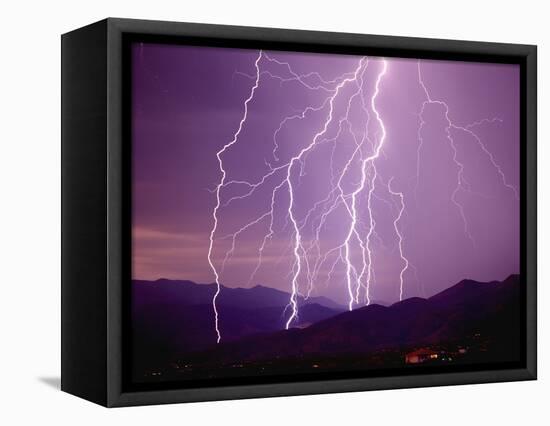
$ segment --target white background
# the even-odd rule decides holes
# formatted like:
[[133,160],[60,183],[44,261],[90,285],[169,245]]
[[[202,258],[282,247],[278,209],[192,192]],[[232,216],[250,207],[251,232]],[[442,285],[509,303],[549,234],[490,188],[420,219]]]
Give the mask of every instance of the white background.
[[[0,423],[7,425],[51,423],[92,425],[141,424],[265,425],[404,424],[422,423],[443,425],[486,424],[549,424],[550,374],[546,360],[549,354],[549,313],[547,284],[550,278],[546,242],[549,236],[549,225],[543,218],[550,217],[550,206],[546,191],[550,176],[547,120],[550,114],[547,80],[550,70],[548,54],[550,33],[545,1],[485,1],[456,0],[447,2],[439,0],[372,1],[318,0],[309,4],[295,0],[240,1],[234,0],[162,1],[114,1],[96,0],[63,2],[51,1],[4,1],[0,7],[0,228]],[[108,16],[335,31],[535,44],[539,46],[539,281],[539,381],[530,382],[374,392],[116,409],[108,410],[58,391],[60,345],[60,34]]]

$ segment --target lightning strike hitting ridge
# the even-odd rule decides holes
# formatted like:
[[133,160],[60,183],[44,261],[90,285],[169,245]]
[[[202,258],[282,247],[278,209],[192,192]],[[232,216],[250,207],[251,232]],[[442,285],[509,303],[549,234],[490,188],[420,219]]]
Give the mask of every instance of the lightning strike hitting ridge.
[[232,140],[228,143],[220,150],[216,154],[221,174],[221,178],[216,188],[216,204],[212,214],[213,218],[213,225],[209,239],[210,242],[208,250],[208,262],[214,275],[217,288],[212,301],[212,304],[215,317],[215,328],[217,336],[217,343],[219,343],[221,339],[221,335],[219,327],[219,316],[216,304],[216,300],[219,295],[221,288],[218,272],[212,260],[212,251],[214,242],[214,238],[218,224],[218,219],[217,215],[220,207],[220,190],[224,185],[226,177],[226,172],[223,166],[223,161],[221,157],[226,150],[237,142],[240,133],[247,118],[248,112],[248,105],[254,96],[254,94],[259,85],[260,78],[259,63],[262,56],[262,51],[260,51],[255,62],[256,74],[255,83],[250,92],[249,97],[245,100],[243,116],[235,133]]
[[391,188],[391,184],[393,180],[393,176],[388,182],[387,187],[390,194],[394,196],[398,196],[400,201],[400,207],[399,212],[393,223],[396,234],[398,237],[398,246],[401,260],[405,263],[404,264],[400,272],[400,287],[399,300],[402,301],[403,297],[404,275],[407,270],[409,266],[409,260],[404,256],[403,247],[403,237],[401,232],[398,226],[398,223],[401,219],[403,212],[405,208],[404,199],[403,193],[394,191]]
[[[369,231],[367,235],[366,245],[368,261],[369,266],[367,272],[367,287],[366,291],[367,305],[370,305],[370,287],[373,273],[372,262],[371,240],[374,230],[375,224],[374,215],[372,209],[372,198],[377,177],[377,171],[374,162],[372,165],[373,171],[373,175],[368,196],[367,207],[369,212],[370,224]],[[379,143],[374,154],[368,159],[372,162],[379,157],[386,138],[386,131],[384,123],[376,106],[376,98],[378,97],[380,90],[379,86],[382,78],[385,74],[387,69],[387,61],[384,60],[382,72],[378,76],[375,88],[375,92],[371,100],[371,106],[381,129],[381,135]]]

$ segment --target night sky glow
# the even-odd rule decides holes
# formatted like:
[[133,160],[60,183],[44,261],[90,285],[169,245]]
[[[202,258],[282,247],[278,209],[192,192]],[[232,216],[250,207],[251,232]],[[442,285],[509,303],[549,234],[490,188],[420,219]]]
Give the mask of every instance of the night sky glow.
[[351,309],[378,301],[392,302],[415,296],[429,296],[467,278],[483,281],[500,280],[519,271],[519,66],[511,65],[149,44],[135,44],[132,51],[133,239],[133,278],[138,279],[172,278],[235,287],[252,287],[259,284],[290,292],[288,327],[299,314],[295,296],[325,295]]

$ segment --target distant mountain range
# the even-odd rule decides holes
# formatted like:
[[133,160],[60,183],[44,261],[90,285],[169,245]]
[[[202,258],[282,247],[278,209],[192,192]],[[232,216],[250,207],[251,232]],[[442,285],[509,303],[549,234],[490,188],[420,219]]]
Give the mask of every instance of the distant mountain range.
[[284,292],[260,286],[249,289],[223,289],[218,300],[223,341],[216,346],[211,301],[215,289],[215,285],[201,285],[186,281],[159,280],[154,282],[134,281],[133,288],[134,353],[137,363],[143,366],[166,359],[176,359],[180,357],[218,364],[299,357],[318,354],[327,355],[370,353],[388,348],[418,347],[446,342],[463,342],[472,336],[482,336],[490,343],[499,344],[505,357],[519,357],[520,315],[520,284],[518,275],[513,275],[502,282],[482,283],[470,280],[465,280],[427,299],[411,298],[387,307],[374,304],[348,312],[327,298],[300,299],[300,320],[293,329],[283,330],[288,313],[283,312],[290,296]]
[[[211,304],[216,288],[216,284],[198,284],[191,281],[160,279],[155,281],[133,280],[132,296],[134,308],[159,303],[177,303],[183,306],[192,305]],[[222,286],[217,302],[221,305],[242,308],[256,308],[283,307],[289,303],[290,294],[273,288],[259,285],[249,288],[233,288]],[[302,297],[298,297],[299,305],[308,304],[317,304],[335,310],[344,310],[344,307],[325,297],[311,297],[306,300]]]
[[[132,307],[133,349],[138,363],[164,359],[178,353],[184,353],[200,350],[216,344],[216,338],[212,300],[216,290],[216,284],[197,284],[191,281],[159,279],[155,281],[134,280],[132,284]],[[251,335],[283,330],[291,312],[287,307],[290,297],[289,293],[259,285],[249,289],[222,287],[217,302],[220,319],[219,325],[225,342],[232,341]],[[326,297],[312,297],[306,300],[298,297],[299,317],[295,324],[300,328],[337,315],[346,309]]]

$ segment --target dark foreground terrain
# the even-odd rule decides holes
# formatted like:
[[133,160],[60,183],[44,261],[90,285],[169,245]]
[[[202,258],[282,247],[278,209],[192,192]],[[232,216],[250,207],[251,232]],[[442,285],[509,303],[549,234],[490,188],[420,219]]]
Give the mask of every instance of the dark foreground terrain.
[[249,289],[223,289],[219,300],[223,342],[216,345],[212,319],[211,297],[215,287],[182,281],[134,282],[133,305],[133,325],[134,379],[139,382],[153,382],[325,372],[368,371],[448,365],[466,365],[518,361],[520,357],[520,281],[515,274],[502,282],[482,283],[466,279],[446,290],[427,299],[413,298],[387,306],[374,304],[348,312],[326,298],[300,300],[300,319],[296,328],[285,330],[287,293],[260,286]]

